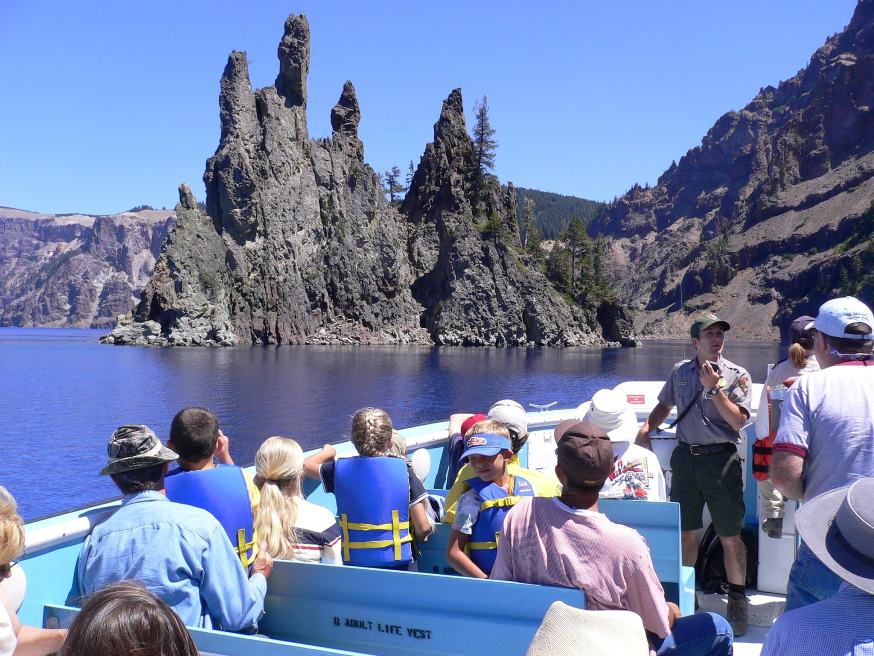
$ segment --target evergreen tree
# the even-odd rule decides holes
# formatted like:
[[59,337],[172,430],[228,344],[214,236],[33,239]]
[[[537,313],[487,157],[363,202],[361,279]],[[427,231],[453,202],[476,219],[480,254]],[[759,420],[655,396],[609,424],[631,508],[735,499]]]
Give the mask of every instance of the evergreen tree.
[[383,175],[384,190],[389,196],[389,200],[393,205],[395,202],[395,195],[405,191],[405,187],[400,184],[401,172],[400,168],[395,164],[390,171],[386,171]]
[[529,233],[531,229],[535,224],[534,209],[534,201],[529,198],[526,198],[523,203],[522,224],[522,244],[523,248],[526,248]]
[[409,190],[410,186],[411,186],[415,171],[412,159],[409,163],[409,166],[405,181],[406,185],[406,189]]
[[483,96],[474,106],[474,120],[473,137],[475,166],[473,184],[473,192],[474,204],[478,207],[485,177],[491,173],[494,167],[496,150],[498,143],[494,138],[495,130],[491,127],[489,118],[487,97]]
[[580,289],[581,271],[586,271],[587,276],[591,260],[592,243],[581,220],[576,216],[572,216],[568,227],[561,237],[564,247],[567,251],[569,258],[570,275],[568,292],[575,297]]

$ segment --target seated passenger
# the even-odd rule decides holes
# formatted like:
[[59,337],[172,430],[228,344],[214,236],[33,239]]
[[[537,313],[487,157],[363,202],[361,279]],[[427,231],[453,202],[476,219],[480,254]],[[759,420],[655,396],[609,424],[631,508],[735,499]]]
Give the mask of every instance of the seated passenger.
[[[21,654],[40,656],[56,652],[64,641],[67,631],[62,629],[43,629],[20,624],[15,608],[0,584],[0,656],[11,656]],[[14,498],[4,487],[0,486],[0,582],[12,575],[12,567],[23,554],[25,547],[25,533],[22,519],[17,512],[17,505]]]
[[350,537],[342,543],[343,564],[406,570],[413,559],[413,533],[422,541],[426,541],[432,528],[426,511],[427,493],[405,460],[390,455],[393,428],[389,415],[383,410],[368,407],[360,410],[353,416],[351,440],[359,455],[335,460],[336,448],[326,444],[320,452],[306,459],[304,465],[307,476],[322,481],[325,491],[335,493],[341,530]]
[[169,606],[138,583],[131,581],[124,581],[112,585],[88,597],[72,624],[61,656],[173,656],[198,656],[198,651],[191,636],[181,620]]
[[122,504],[114,514],[94,527],[83,543],[76,570],[77,576],[67,602],[77,605],[83,595],[91,595],[114,583],[125,580],[138,580],[171,607],[187,626],[253,632],[263,611],[267,580],[274,566],[264,543],[248,578],[219,521],[206,510],[170,501],[162,492],[167,465],[179,456],[164,447],[153,431],[144,425],[126,425],[118,428],[110,437],[107,448],[109,459],[101,474],[110,475],[124,496]]
[[456,507],[456,514],[447,548],[447,561],[461,574],[477,578],[487,578],[493,566],[503,520],[511,506],[523,497],[535,495],[531,484],[520,474],[511,475],[508,470],[508,462],[513,455],[509,432],[504,424],[491,420],[485,420],[474,425],[465,439],[466,448],[461,457],[468,460],[478,477],[467,482],[472,487],[460,497]]
[[[254,515],[260,499],[260,493],[249,476],[239,467],[234,464],[229,452],[229,440],[220,430],[217,418],[208,410],[198,407],[188,407],[177,413],[172,422],[168,446],[179,455],[179,468],[170,472],[165,479],[166,493],[169,500],[202,508],[210,512],[222,524],[244,567],[248,569],[257,556],[257,539],[254,533]],[[220,466],[214,465],[214,458],[219,460]]]
[[[524,468],[520,464],[518,454],[527,441],[528,437],[527,415],[520,404],[511,400],[503,400],[495,403],[490,409],[487,418],[495,420],[505,425],[509,431],[513,455],[508,464],[508,470],[511,475],[521,475],[531,484],[537,496],[558,496],[561,492],[560,482],[551,474],[546,474]],[[470,489],[469,480],[478,477],[469,463],[462,467],[445,500],[445,513],[442,519],[444,523],[453,523],[455,518],[456,504],[463,493]]]
[[639,429],[635,413],[629,406],[622,395],[610,389],[602,389],[593,396],[591,401],[584,403],[578,410],[581,419],[590,421],[608,434],[614,452],[614,468],[600,493],[600,497],[652,501],[667,501],[665,477],[657,456],[651,451],[634,443]]
[[304,459],[301,447],[295,440],[278,436],[267,438],[258,450],[255,459],[256,476],[254,481],[261,491],[261,500],[255,515],[255,526],[257,534],[267,545],[270,556],[281,559],[332,564],[342,564],[340,548],[341,538],[333,513],[328,509],[305,500],[302,494],[301,482],[304,471]]
[[732,653],[733,632],[727,621],[719,615],[706,613],[680,618],[678,606],[665,601],[663,589],[656,575],[646,542],[635,530],[612,522],[598,511],[598,494],[613,469],[613,452],[606,432],[586,420],[567,430],[558,445],[556,473],[563,486],[561,497],[522,499],[507,513],[491,578],[582,589],[585,593],[587,609],[629,610],[640,615],[652,648],[660,655],[703,654],[724,656]]

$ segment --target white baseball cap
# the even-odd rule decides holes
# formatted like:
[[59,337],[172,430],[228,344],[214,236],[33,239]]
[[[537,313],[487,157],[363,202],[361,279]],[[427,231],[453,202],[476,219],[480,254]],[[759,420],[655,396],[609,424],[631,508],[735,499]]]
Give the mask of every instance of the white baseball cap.
[[[843,339],[866,340],[874,338],[874,315],[869,307],[858,299],[849,296],[829,300],[820,306],[816,319],[806,326],[806,330],[814,329],[821,333],[834,337]],[[853,323],[864,323],[873,331],[862,335],[845,333],[846,327]]]
[[528,436],[527,415],[523,407],[517,401],[506,399],[494,403],[488,412],[488,418],[505,424],[520,437]]

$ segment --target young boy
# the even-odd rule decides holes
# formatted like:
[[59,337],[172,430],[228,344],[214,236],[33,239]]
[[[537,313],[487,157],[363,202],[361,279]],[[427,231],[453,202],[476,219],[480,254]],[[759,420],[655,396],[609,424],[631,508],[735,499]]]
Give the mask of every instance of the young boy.
[[465,449],[461,459],[468,459],[477,477],[467,481],[471,488],[459,498],[447,550],[447,560],[460,574],[478,578],[487,578],[494,563],[503,519],[507,512],[523,496],[535,496],[531,482],[519,475],[512,475],[508,470],[508,464],[513,455],[510,433],[504,424],[491,420],[485,420],[474,425],[465,440]]
[[[217,418],[208,410],[198,407],[188,407],[177,413],[172,422],[168,445],[179,454],[178,469],[169,473],[165,479],[166,495],[170,500],[202,508],[210,512],[221,523],[239,556],[244,568],[248,568],[257,556],[257,542],[254,534],[253,517],[260,501],[260,492],[251,479],[230,458],[228,438],[221,432]],[[214,463],[214,459],[219,460],[219,467]]]

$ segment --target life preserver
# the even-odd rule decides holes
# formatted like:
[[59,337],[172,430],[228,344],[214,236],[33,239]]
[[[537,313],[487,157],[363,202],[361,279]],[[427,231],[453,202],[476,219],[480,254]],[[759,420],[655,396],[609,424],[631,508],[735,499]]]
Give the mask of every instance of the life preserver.
[[767,385],[767,401],[769,424],[769,432],[767,436],[756,440],[753,445],[752,467],[755,480],[764,481],[769,479],[769,469],[773,453],[773,445],[779,425],[781,413],[781,407],[787,390],[800,376],[795,376],[787,379],[781,385],[773,387]]
[[412,561],[409,509],[410,493],[408,469],[404,459],[392,457],[363,457],[338,458],[334,466],[334,493],[336,497],[342,540],[343,563],[350,565],[380,567],[405,564]]
[[233,465],[219,465],[211,469],[194,471],[177,470],[168,474],[165,480],[166,495],[169,500],[201,508],[208,511],[217,519],[224,529],[243,565],[247,570],[254,561],[257,554],[251,502],[249,495],[247,482],[240,467]]
[[508,494],[500,485],[477,478],[467,481],[482,500],[478,517],[473,527],[468,547],[471,560],[487,575],[492,571],[496,557],[499,538],[504,518],[511,507],[524,497],[535,497],[534,488],[528,480],[520,476],[514,476],[512,483],[513,495]]

